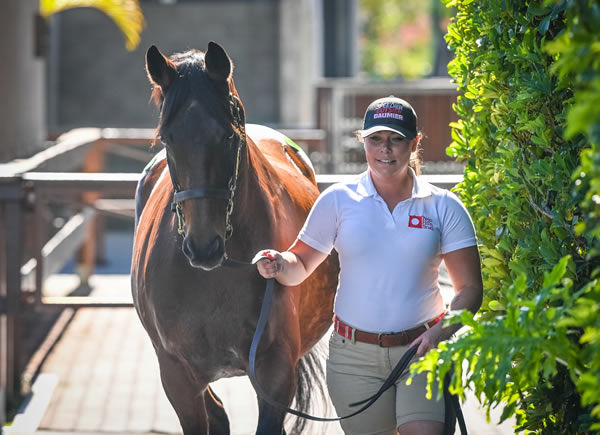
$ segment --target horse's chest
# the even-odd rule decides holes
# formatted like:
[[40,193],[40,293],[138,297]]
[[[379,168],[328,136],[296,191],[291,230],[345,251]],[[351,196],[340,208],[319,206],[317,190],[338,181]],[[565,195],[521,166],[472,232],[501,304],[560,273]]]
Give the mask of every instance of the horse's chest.
[[158,297],[152,302],[155,307],[154,320],[157,333],[158,345],[168,353],[186,361],[192,366],[211,373],[211,378],[217,379],[221,377],[240,375],[247,359],[247,352],[251,338],[252,330],[243,326],[247,324],[248,311],[242,312],[241,308],[249,306],[246,298],[230,298],[225,295],[209,297],[211,292],[205,290],[204,296],[201,289],[195,289],[196,298],[183,297],[166,300],[162,297]]

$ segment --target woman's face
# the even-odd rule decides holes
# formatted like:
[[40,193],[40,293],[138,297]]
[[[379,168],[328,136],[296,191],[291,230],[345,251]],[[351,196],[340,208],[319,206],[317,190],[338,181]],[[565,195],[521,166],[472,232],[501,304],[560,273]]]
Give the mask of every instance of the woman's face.
[[390,131],[378,131],[364,138],[364,145],[367,162],[371,171],[380,176],[385,177],[392,177],[406,173],[409,164],[411,153],[415,151],[418,143],[418,138],[411,139],[407,139],[397,133]]

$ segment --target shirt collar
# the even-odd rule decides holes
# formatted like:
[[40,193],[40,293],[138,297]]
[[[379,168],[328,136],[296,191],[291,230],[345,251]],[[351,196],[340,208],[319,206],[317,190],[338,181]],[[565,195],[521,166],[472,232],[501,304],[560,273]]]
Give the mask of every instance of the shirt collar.
[[409,167],[410,172],[413,178],[413,182],[412,197],[415,198],[424,198],[432,195],[431,185],[420,177],[416,176],[416,175],[413,169]]
[[367,197],[377,195],[377,192],[375,188],[369,173],[368,169],[361,174],[358,182],[357,191],[361,196]]
[[[413,185],[411,198],[422,198],[430,196],[432,193],[430,184],[417,177],[413,169],[409,167],[410,174],[413,178]],[[366,197],[378,195],[370,175],[369,170],[367,170],[361,174],[356,191],[363,196]]]

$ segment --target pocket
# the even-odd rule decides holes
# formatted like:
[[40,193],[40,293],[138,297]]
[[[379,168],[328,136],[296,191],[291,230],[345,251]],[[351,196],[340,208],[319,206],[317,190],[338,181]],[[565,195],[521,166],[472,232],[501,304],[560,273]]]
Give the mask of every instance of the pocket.
[[340,349],[346,347],[346,346],[349,341],[349,340],[341,335],[335,331],[332,331],[332,333],[329,340],[329,346],[333,348]]

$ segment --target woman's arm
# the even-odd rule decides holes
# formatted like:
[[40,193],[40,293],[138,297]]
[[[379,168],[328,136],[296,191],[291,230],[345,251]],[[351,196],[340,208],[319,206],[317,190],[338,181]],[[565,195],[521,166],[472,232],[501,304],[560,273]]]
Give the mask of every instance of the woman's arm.
[[[483,286],[481,274],[481,269],[479,253],[477,246],[472,246],[447,253],[443,257],[447,269],[455,292],[455,295],[450,304],[450,309],[455,310],[466,309],[476,314],[481,305],[483,296]],[[449,338],[460,329],[461,325],[457,324],[442,328],[442,322],[440,322],[424,333],[410,345],[418,343],[420,344],[416,355],[421,356],[431,349],[437,346],[438,343]]]
[[264,278],[275,278],[279,283],[289,286],[295,286],[302,282],[327,258],[326,254],[311,247],[300,240],[296,240],[292,246],[287,251],[281,252],[270,250],[263,251],[259,254],[264,254],[267,258],[261,259],[257,264],[258,271]]
[[[477,246],[473,246],[448,253],[444,256],[444,261],[454,288],[455,294],[450,305],[450,310],[457,310],[466,309],[475,314],[479,309],[481,305],[483,297],[483,287],[479,252]],[[453,334],[460,329],[461,325],[454,325],[445,329],[447,330],[454,329],[446,334],[442,339],[448,339]]]

